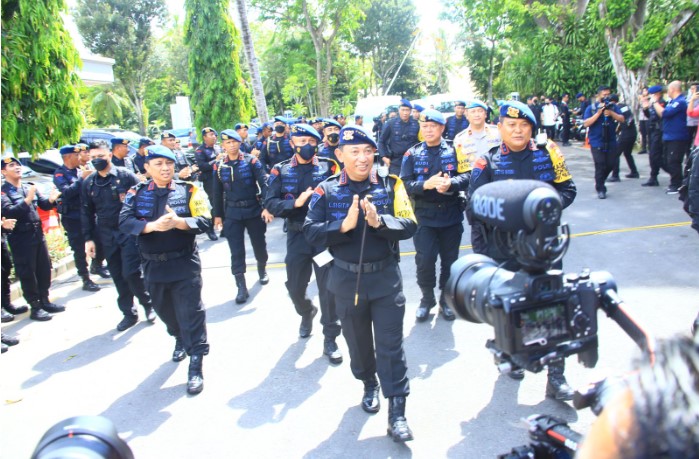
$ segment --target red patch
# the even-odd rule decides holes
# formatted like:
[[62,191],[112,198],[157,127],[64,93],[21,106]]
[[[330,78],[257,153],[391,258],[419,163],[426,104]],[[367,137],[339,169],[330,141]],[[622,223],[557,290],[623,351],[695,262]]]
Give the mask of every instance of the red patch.
[[62,177],[65,175],[61,173],[57,173],[56,172],[55,177]]
[[276,175],[274,176],[278,176],[280,173],[278,169],[274,168],[271,170],[271,174]]
[[319,186],[317,186],[314,191],[314,193],[322,197],[324,194],[324,190]]
[[410,152],[408,151],[407,150],[404,154],[404,156],[410,156]]
[[479,157],[474,164],[474,167],[482,170],[486,168],[487,162],[483,157]]

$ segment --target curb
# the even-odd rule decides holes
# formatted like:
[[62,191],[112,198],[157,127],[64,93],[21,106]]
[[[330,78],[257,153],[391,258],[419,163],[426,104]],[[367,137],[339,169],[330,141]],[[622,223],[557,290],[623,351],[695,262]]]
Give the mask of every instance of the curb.
[[[52,266],[51,281],[71,270],[75,270],[75,262],[72,255],[60,260]],[[20,283],[21,282],[17,281],[11,284],[10,294],[11,301],[17,300],[23,297],[23,294]]]

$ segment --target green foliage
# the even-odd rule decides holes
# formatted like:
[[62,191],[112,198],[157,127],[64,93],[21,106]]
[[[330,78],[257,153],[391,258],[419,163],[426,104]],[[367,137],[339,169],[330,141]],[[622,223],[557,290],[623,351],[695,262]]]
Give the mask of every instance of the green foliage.
[[123,113],[128,110],[129,104],[127,99],[111,86],[97,86],[88,89],[89,99],[91,100],[90,105],[90,111],[97,125],[102,127],[112,125],[117,125],[121,123],[123,118]]
[[607,12],[604,22],[604,26],[614,29],[621,28],[635,12],[637,7],[637,1],[633,0],[607,0],[605,4]]
[[60,19],[66,8],[64,0],[19,0],[15,2],[3,1],[2,30],[2,138],[5,143],[12,145],[15,151],[26,151],[32,154],[43,152],[55,142],[62,144],[71,142],[78,136],[83,122],[78,91],[82,84],[75,71],[80,62],[71,38]]
[[197,130],[207,126],[223,129],[232,127],[237,122],[250,122],[252,110],[252,103],[250,91],[242,77],[240,62],[241,44],[240,35],[228,13],[229,2],[225,0],[186,0],[185,4],[187,15],[185,33],[185,43],[189,48],[189,87],[191,94],[191,104],[195,117],[194,123]]
[[695,81],[699,80],[699,45],[699,15],[695,15],[680,32],[656,58],[648,79],[649,82],[658,81],[670,81],[674,80],[687,81]]

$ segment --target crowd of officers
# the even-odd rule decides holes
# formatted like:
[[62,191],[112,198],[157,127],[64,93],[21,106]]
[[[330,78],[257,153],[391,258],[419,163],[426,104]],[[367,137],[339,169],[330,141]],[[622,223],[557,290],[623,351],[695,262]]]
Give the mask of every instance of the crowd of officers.
[[[520,267],[493,243],[493,229],[473,219],[467,197],[487,182],[512,179],[533,179],[549,183],[559,191],[565,208],[575,200],[576,188],[558,147],[552,142],[540,146],[532,139],[538,128],[536,117],[527,105],[511,100],[500,106],[498,126],[488,123],[489,107],[480,101],[458,102],[456,114],[448,119],[434,109],[421,110],[417,120],[411,114],[415,107],[403,99],[397,115],[382,126],[377,140],[359,124],[344,126],[344,119],[312,119],[306,124],[279,117],[263,126],[256,141],[248,142],[246,123],[219,132],[206,126],[192,164],[178,147],[174,134],[164,131],[159,146],[146,137],[140,141],[137,156],[128,157],[126,139],[112,138],[111,150],[104,142],[64,146],[60,151],[65,164],[54,173],[55,190],[45,197],[31,184],[22,183],[19,161],[9,156],[2,161],[3,269],[3,314],[25,312],[11,305],[5,290],[5,228],[20,282],[33,320],[47,320],[65,308],[49,301],[50,263],[37,210],[58,207],[85,291],[100,289],[90,278],[86,260],[104,254],[109,272],[97,266],[95,272],[112,277],[118,293],[117,304],[123,316],[116,329],[124,331],[139,321],[133,298],[138,298],[148,322],[160,317],[175,342],[172,360],[178,362],[190,356],[187,391],[194,395],[203,389],[202,360],[209,350],[204,307],[201,300],[202,279],[195,235],[206,234],[213,240],[225,235],[231,254],[231,270],[237,286],[236,304],[248,301],[244,236],[246,231],[252,243],[260,284],[268,284],[265,227],[276,218],[283,218],[287,242],[285,287],[300,319],[299,337],[310,337],[318,310],[306,293],[313,271],[318,285],[324,353],[334,365],[344,361],[335,339],[342,333],[349,349],[351,372],[364,386],[360,407],[371,414],[380,410],[379,391],[389,400],[388,433],[396,442],[413,439],[405,417],[406,398],[410,392],[403,343],[403,320],[406,302],[399,265],[399,241],[413,237],[418,285],[422,294],[416,314],[417,321],[426,321],[437,304],[444,321],[456,318],[445,300],[444,289],[452,263],[458,258],[464,215],[469,221],[474,252],[486,254],[513,271]],[[571,400],[572,392],[565,379],[563,360],[550,363],[546,395],[561,400]],[[622,121],[616,110],[590,107],[587,111]],[[509,376],[521,380],[525,372],[516,369]],[[440,258],[439,280],[435,267]],[[203,190],[192,183],[200,179]]]

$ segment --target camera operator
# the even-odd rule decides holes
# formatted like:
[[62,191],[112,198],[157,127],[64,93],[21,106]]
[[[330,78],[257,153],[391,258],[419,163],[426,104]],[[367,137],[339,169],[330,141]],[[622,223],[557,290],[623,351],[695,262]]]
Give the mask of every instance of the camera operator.
[[584,125],[588,130],[588,135],[595,168],[595,186],[599,199],[606,199],[606,190],[605,181],[614,167],[617,158],[616,153],[617,148],[615,135],[617,123],[624,123],[624,118],[619,109],[609,98],[611,92],[609,86],[599,86],[597,94],[597,101],[589,106],[584,113]]
[[[532,133],[538,128],[534,115],[526,105],[516,101],[508,101],[500,107],[500,120],[498,127],[502,140],[501,145],[490,150],[488,154],[477,159],[472,170],[469,186],[468,195],[472,196],[476,189],[490,182],[511,179],[533,179],[549,183],[559,192],[564,208],[568,207],[575,199],[577,191],[560,150],[553,142],[549,142],[545,148],[541,149],[532,141]],[[468,218],[471,223],[473,252],[489,256],[509,270],[515,271],[519,269],[519,264],[512,257],[502,253],[494,239],[495,230],[472,218]],[[571,400],[574,392],[568,385],[564,376],[564,361],[562,360],[549,364],[546,395],[559,400]],[[522,369],[508,374],[515,379],[521,379],[525,376]],[[466,212],[472,214],[471,202]]]

